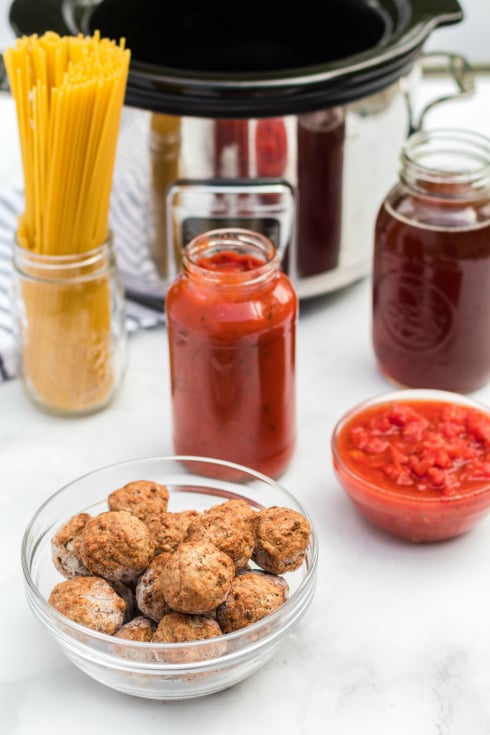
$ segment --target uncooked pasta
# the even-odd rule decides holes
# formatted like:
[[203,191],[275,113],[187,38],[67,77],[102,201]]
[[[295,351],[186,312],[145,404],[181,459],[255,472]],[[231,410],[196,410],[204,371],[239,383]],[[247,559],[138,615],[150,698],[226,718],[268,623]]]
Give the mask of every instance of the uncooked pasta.
[[[24,178],[25,208],[18,221],[17,242],[21,253],[21,298],[22,302],[21,339],[24,375],[31,392],[41,404],[62,412],[85,412],[104,404],[113,387],[110,268],[101,266],[105,257],[86,257],[109,241],[109,215],[113,173],[121,114],[128,75],[130,54],[124,43],[102,38],[97,31],[91,36],[60,36],[52,31],[41,35],[24,36],[3,53],[12,95],[15,100]],[[76,264],[78,255],[85,264]]]

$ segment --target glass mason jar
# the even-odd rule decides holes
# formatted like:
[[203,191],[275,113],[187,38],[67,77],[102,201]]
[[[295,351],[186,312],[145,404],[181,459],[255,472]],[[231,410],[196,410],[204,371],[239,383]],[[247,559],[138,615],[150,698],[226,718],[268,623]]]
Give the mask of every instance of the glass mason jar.
[[302,278],[312,276],[335,269],[338,265],[340,255],[345,134],[346,128],[344,109],[337,107],[304,114],[298,117],[297,142],[298,178],[297,195],[297,237],[299,245],[297,259],[297,273]]
[[376,223],[373,272],[372,341],[380,369],[392,381],[403,386],[444,389],[464,393],[472,391],[487,383],[490,373],[490,140],[479,134],[463,130],[438,129],[417,133],[410,137],[402,151],[400,179],[388,194],[379,211]]
[[287,467],[295,447],[295,342],[298,300],[291,282],[281,269],[277,252],[271,241],[260,233],[238,228],[213,230],[197,236],[184,249],[182,270],[168,290],[166,301],[170,365],[174,449],[177,454],[204,456],[232,461],[257,470],[271,477],[279,477]]
[[169,277],[170,264],[174,261],[180,265],[180,256],[179,252],[169,253],[170,238],[168,237],[167,224],[166,197],[170,185],[179,178],[180,168],[179,160],[181,147],[181,118],[160,113],[152,113],[150,125],[151,195],[149,205],[149,220],[150,224],[149,250],[158,273],[161,278],[165,280]]
[[114,396],[123,376],[126,360],[126,337],[124,295],[115,260],[111,238],[96,249],[73,255],[41,255],[16,244],[14,251],[13,303],[18,335],[21,373],[27,393],[38,406],[57,414],[75,415],[92,413],[106,406]]

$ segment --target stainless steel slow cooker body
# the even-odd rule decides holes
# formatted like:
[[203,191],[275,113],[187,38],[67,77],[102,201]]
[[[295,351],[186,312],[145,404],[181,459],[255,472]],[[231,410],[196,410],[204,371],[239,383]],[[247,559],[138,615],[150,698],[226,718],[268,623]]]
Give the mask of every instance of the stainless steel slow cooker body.
[[[53,30],[63,33],[88,33],[96,29],[113,38],[125,37],[132,56],[114,180],[113,213],[116,240],[130,243],[135,257],[129,267],[124,266],[126,286],[137,298],[161,300],[167,284],[178,269],[180,248],[192,236],[212,227],[237,224],[268,233],[279,248],[301,298],[332,292],[370,273],[374,219],[380,203],[397,174],[399,151],[408,133],[418,124],[412,113],[412,94],[424,42],[436,27],[461,21],[463,12],[456,0],[409,0],[306,0],[293,14],[253,1],[235,12],[193,0],[181,5],[149,0],[13,0],[9,21],[18,35]],[[467,66],[463,58],[446,56],[461,92],[469,92]]]

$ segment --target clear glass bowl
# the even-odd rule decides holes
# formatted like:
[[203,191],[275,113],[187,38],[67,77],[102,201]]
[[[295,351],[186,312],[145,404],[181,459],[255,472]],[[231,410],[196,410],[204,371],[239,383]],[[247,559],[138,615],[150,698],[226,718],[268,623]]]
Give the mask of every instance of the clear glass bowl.
[[[346,425],[369,409],[397,404],[418,402],[445,403],[477,410],[490,420],[490,409],[481,403],[461,394],[433,389],[403,389],[382,394],[361,403],[346,412],[337,423],[332,433],[331,444],[334,470],[337,478],[350,499],[361,515],[373,524],[393,535],[415,542],[433,542],[455,537],[469,530],[487,513],[490,506],[490,479],[472,482],[470,486],[455,488],[451,493],[418,491],[412,486],[400,484],[396,489],[381,484],[386,481],[381,470],[362,475],[365,471],[362,464],[357,463],[355,469],[342,452],[342,444],[339,440]],[[384,461],[380,453],[380,468]],[[474,460],[464,460],[470,463]]]
[[275,505],[293,508],[309,518],[306,512],[292,495],[271,479],[239,465],[210,459],[186,457],[167,457],[136,460],[105,467],[76,479],[51,496],[35,513],[25,532],[22,544],[22,562],[27,600],[33,611],[72,662],[95,680],[124,693],[153,699],[174,700],[206,695],[232,686],[255,672],[269,660],[290,630],[305,613],[314,595],[317,572],[318,543],[314,528],[302,567],[285,575],[290,588],[289,598],[277,611],[248,627],[218,638],[181,644],[157,644],[129,641],[102,634],[77,624],[56,611],[48,602],[48,596],[54,585],[63,579],[55,569],[51,555],[51,538],[59,526],[75,514],[84,511],[94,515],[107,509],[107,495],[130,481],[145,479],[166,484],[170,491],[169,512],[194,508],[200,510],[232,498],[243,498],[255,509]]

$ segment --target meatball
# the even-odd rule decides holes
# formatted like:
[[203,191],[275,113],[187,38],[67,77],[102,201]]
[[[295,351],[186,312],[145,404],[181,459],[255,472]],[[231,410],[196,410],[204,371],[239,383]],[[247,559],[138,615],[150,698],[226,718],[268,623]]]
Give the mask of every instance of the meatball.
[[289,589],[288,584],[283,578],[264,572],[253,570],[241,573],[233,579],[229,593],[223,603],[217,608],[216,613],[217,620],[224,633],[229,633],[247,626],[265,617],[281,606],[287,600]]
[[253,521],[257,513],[257,512],[246,500],[239,498],[235,498],[224,502],[220,505],[226,510],[247,521]]
[[[197,641],[206,641],[211,638],[222,637],[222,632],[216,620],[211,617],[203,615],[192,615],[173,612],[164,616],[158,626],[153,638],[153,643],[183,643]],[[176,664],[193,663],[222,655],[226,649],[226,645],[222,640],[212,643],[207,643],[203,646],[192,647],[185,649],[178,647],[175,651],[172,647],[160,651],[155,649],[155,657],[159,660],[169,663]]]
[[154,545],[150,532],[145,524],[139,519],[126,511],[108,511],[88,520],[82,532],[80,548],[81,558],[92,574],[101,576],[111,581],[121,581],[127,584],[135,583],[137,578],[150,562],[154,555]]
[[210,542],[206,541],[183,542],[170,556],[161,573],[160,581],[164,598],[167,603],[174,611],[195,614],[204,614],[213,610],[225,599],[235,572],[235,567],[231,558]]
[[153,642],[159,642],[176,643],[203,640],[219,636],[223,633],[215,618],[202,615],[193,615],[171,612],[163,617],[160,621],[153,637]]
[[91,516],[86,513],[79,513],[68,520],[56,533],[51,540],[52,557],[56,568],[65,578],[73,578],[79,576],[89,576],[90,572],[86,567],[80,557],[80,543],[82,530]]
[[137,517],[144,522],[154,515],[167,510],[169,495],[166,486],[151,481],[141,480],[131,482],[112,492],[108,497],[108,503],[110,511],[126,511]]
[[63,615],[80,624],[97,631],[111,635],[117,631],[123,623],[126,604],[123,599],[117,595],[109,583],[100,577],[84,576],[65,580],[57,584],[52,590],[48,602]]
[[160,582],[161,573],[170,555],[169,553],[161,553],[154,557],[147,568],[139,578],[136,587],[136,601],[139,609],[142,613],[153,621],[158,622],[170,609],[164,598]]
[[295,510],[284,507],[273,506],[262,510],[257,513],[254,524],[255,530],[255,547],[252,556],[257,565],[266,571],[279,574],[295,570],[302,564],[310,539],[311,532],[310,525],[305,517]]
[[168,552],[175,550],[180,543],[184,540],[190,523],[199,517],[200,513],[195,510],[185,510],[178,512],[161,512],[147,519],[146,523],[149,529],[153,539],[157,553]]
[[187,532],[186,541],[193,541],[206,540],[211,542],[217,547],[232,558],[237,568],[246,566],[251,558],[255,543],[255,535],[253,526],[249,519],[244,515],[242,507],[238,508],[229,502],[225,502],[211,507],[202,513],[202,515],[191,523]]
[[155,623],[142,615],[140,615],[123,625],[114,635],[118,638],[142,642],[151,642],[156,628]]

